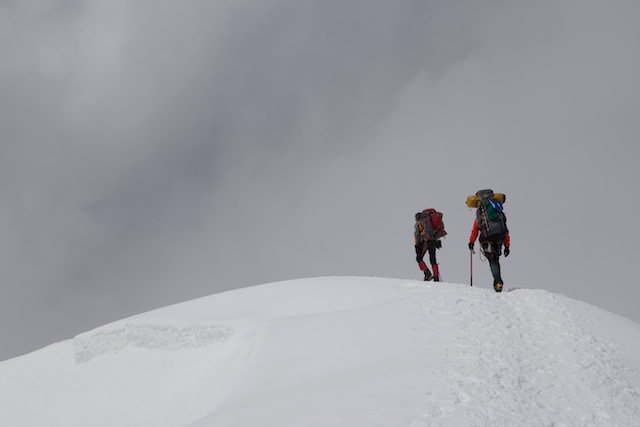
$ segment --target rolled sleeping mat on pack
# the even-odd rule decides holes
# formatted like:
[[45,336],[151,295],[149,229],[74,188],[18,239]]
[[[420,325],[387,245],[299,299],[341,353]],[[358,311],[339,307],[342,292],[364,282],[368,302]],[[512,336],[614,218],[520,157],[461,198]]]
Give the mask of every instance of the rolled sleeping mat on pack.
[[[478,203],[480,200],[480,196],[476,195],[467,196],[466,203],[469,208],[477,208]],[[493,195],[493,199],[498,201],[502,204],[504,204],[506,200],[506,195],[502,193],[494,193]]]

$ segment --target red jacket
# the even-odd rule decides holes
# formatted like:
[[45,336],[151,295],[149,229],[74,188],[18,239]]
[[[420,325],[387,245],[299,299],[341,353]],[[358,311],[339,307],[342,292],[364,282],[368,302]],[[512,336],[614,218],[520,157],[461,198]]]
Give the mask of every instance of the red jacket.
[[[470,236],[470,243],[475,243],[476,240],[481,231],[476,218],[475,218],[474,222]],[[508,230],[504,236],[503,243],[505,247],[509,247],[510,245],[510,238]]]

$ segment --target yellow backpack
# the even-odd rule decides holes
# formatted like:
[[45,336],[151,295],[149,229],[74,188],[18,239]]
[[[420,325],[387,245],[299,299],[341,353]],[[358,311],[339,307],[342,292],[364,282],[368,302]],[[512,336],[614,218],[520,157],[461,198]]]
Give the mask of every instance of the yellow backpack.
[[[466,202],[467,206],[470,208],[477,208],[479,202],[481,198],[477,195],[472,195],[467,197]],[[505,194],[499,193],[494,193],[492,198],[498,201],[502,204],[504,204],[506,200],[506,198]]]

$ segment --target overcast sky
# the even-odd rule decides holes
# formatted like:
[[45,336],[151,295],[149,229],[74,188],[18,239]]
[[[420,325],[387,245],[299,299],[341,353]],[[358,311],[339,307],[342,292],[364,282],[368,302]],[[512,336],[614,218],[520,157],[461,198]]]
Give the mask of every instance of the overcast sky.
[[[507,194],[506,210],[512,235],[512,254],[502,262],[506,287],[539,286],[590,303],[638,321],[640,247],[638,228],[640,139],[640,3],[635,1],[555,0],[542,1],[306,0],[140,0],[0,0],[0,270],[2,274],[0,325],[0,360],[17,356],[125,316],[220,291],[285,279],[335,275],[421,278],[412,247],[413,213],[430,206],[442,211],[449,234],[438,254],[442,277],[447,282],[469,283],[470,263],[467,242],[474,215],[464,204],[466,196],[486,187]],[[475,255],[473,285],[491,287],[490,267]]]

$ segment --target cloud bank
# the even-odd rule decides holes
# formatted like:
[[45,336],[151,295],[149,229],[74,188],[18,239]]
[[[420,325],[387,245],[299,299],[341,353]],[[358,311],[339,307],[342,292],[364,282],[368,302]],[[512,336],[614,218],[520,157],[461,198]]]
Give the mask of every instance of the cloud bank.
[[[0,42],[5,57],[0,66],[0,171],[3,291],[1,310],[4,323],[23,322],[31,331],[17,335],[2,329],[3,358],[14,356],[130,314],[211,293],[275,280],[326,275],[373,275],[393,277],[420,277],[412,253],[413,212],[432,205],[444,212],[449,235],[438,255],[445,281],[468,281],[469,264],[466,241],[473,217],[463,204],[467,195],[487,186],[506,193],[514,252],[504,263],[506,285],[526,285],[532,277],[554,290],[639,320],[631,303],[638,294],[633,263],[640,254],[631,230],[638,202],[636,194],[639,125],[636,119],[639,103],[638,5],[633,2],[513,2],[331,1],[195,1],[183,4],[166,1],[38,1],[0,2]],[[488,278],[488,266],[476,261],[477,284]]]

